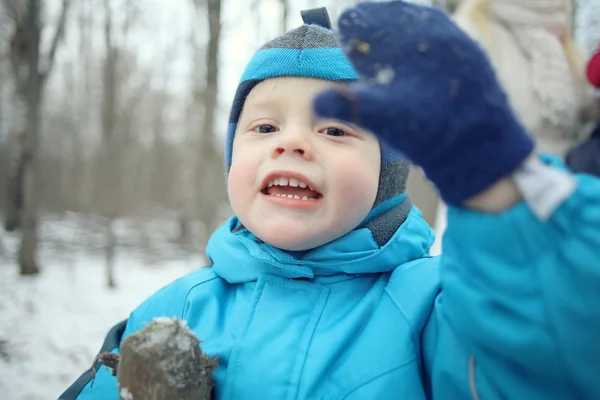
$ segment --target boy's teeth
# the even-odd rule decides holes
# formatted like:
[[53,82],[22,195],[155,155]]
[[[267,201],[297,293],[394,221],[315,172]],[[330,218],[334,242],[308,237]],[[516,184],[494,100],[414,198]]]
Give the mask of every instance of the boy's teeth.
[[304,182],[301,181],[295,178],[277,178],[270,181],[267,186],[269,187],[276,186],[287,186],[294,187],[307,188],[307,186],[310,190],[314,190]]
[[314,198],[310,198],[306,196],[300,197],[299,195],[285,194],[277,194],[273,193],[275,194],[271,194],[271,196],[274,196],[287,198],[299,200],[317,200]]

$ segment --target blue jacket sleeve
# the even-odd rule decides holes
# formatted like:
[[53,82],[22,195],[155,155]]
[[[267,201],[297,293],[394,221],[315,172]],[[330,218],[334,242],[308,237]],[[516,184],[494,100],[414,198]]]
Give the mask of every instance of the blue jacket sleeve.
[[[128,320],[120,323],[110,331],[100,352],[109,352],[118,353],[120,344],[126,337],[142,328],[156,317],[173,317],[184,318],[186,301],[189,291],[196,285],[207,281],[214,277],[214,273],[211,268],[202,268],[189,275],[176,281],[162,289],[150,297],[131,313]],[[92,368],[96,371],[96,378],[92,380],[92,369],[86,372],[60,396],[59,400],[119,400],[118,390],[116,377],[112,376],[111,372],[102,367],[95,361]]]
[[600,180],[589,176],[576,176],[576,190],[554,210],[547,220],[537,218],[525,201],[496,216],[453,207],[448,213],[448,227],[444,237],[441,273],[442,289],[423,334],[423,357],[433,399],[581,399],[600,398],[600,262]]

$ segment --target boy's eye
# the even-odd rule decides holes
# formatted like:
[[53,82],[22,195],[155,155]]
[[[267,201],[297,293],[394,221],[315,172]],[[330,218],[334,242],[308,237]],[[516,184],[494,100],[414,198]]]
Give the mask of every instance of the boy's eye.
[[265,124],[258,126],[256,129],[258,133],[271,133],[276,131],[276,128],[273,126],[268,124]]
[[327,135],[334,136],[344,136],[346,133],[342,130],[338,128],[332,127],[330,127],[325,129],[321,132]]

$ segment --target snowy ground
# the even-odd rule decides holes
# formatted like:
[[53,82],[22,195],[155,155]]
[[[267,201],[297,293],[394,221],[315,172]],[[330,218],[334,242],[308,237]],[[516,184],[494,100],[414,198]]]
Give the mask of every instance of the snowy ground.
[[115,269],[118,288],[110,291],[106,285],[102,244],[104,240],[99,226],[95,222],[72,216],[65,221],[45,221],[42,226],[43,242],[39,256],[43,269],[42,274],[34,278],[19,278],[13,256],[17,242],[16,238],[0,232],[0,399],[13,400],[56,399],[82,372],[88,368],[102,343],[104,335],[113,324],[125,318],[132,309],[152,293],[171,281],[204,264],[200,256],[184,251],[169,241],[175,227],[166,222],[154,221],[148,243],[154,250],[151,255],[141,247],[138,233],[142,227],[123,223],[119,224],[119,236],[122,243],[118,248]]

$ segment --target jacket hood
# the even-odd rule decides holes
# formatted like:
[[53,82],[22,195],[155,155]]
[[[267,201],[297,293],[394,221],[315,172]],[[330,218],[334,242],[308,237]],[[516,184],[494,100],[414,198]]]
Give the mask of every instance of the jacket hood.
[[360,274],[379,273],[393,270],[401,264],[427,256],[435,237],[432,230],[423,219],[419,210],[413,206],[406,218],[389,241],[380,247],[375,240],[371,230],[365,227],[358,228],[331,242],[295,256],[261,241],[245,228],[240,229],[241,224],[237,217],[232,217],[213,234],[209,240],[206,251],[214,272],[230,283],[238,283],[256,281],[259,275],[267,273],[289,278],[304,278],[311,279],[317,276],[329,276],[339,274]]

